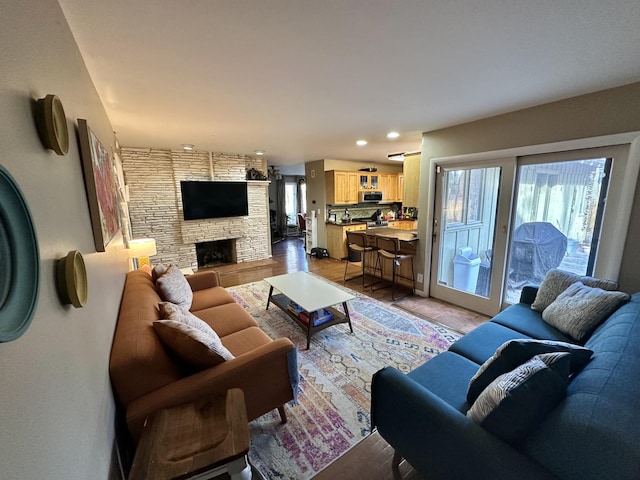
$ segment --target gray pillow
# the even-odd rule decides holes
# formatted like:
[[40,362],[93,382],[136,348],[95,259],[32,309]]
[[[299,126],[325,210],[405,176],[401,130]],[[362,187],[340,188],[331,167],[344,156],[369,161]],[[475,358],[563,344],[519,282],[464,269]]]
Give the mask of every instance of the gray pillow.
[[154,266],[151,273],[153,282],[155,283],[159,277],[165,274],[170,265],[168,265],[160,263]]
[[189,284],[182,272],[175,265],[170,265],[164,274],[157,279],[156,285],[162,298],[167,301],[178,305],[188,310],[191,306],[193,298],[193,293]]
[[536,295],[536,297],[531,307],[534,310],[541,312],[545,310],[557,297],[571,285],[576,282],[580,281],[587,286],[599,288],[609,291],[614,291],[618,289],[618,283],[610,280],[605,280],[587,276],[579,276],[573,273],[557,269],[550,269],[547,273]]
[[616,291],[606,291],[599,288],[593,288],[585,285],[581,282],[575,282],[557,297],[555,301],[542,312],[543,320],[582,344],[596,327],[610,316],[614,311],[631,298],[627,293]]

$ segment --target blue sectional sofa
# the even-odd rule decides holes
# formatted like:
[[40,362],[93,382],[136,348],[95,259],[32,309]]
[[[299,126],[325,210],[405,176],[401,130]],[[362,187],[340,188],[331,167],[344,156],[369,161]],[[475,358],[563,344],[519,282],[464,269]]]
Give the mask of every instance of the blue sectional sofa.
[[504,342],[514,339],[531,338],[573,342],[570,338],[546,323],[540,313],[529,308],[538,290],[526,286],[519,304],[511,306],[457,341],[450,348],[406,375],[390,367],[375,373],[372,384],[372,423],[383,438],[425,478],[430,479],[640,479],[640,293],[635,294],[603,322],[583,344],[594,352],[586,366],[569,380],[566,395],[517,446],[505,442],[465,416],[468,409],[467,391],[470,380],[481,366]]

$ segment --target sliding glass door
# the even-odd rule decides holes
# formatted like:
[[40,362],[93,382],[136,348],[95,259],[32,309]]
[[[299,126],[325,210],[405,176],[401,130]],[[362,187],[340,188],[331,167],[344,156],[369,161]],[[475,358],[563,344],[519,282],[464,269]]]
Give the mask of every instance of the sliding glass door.
[[518,303],[522,287],[527,284],[540,284],[549,269],[558,268],[582,275],[597,275],[596,268],[606,262],[616,250],[613,235],[603,238],[601,233],[615,230],[616,206],[620,205],[617,190],[612,190],[606,211],[610,179],[614,177],[614,185],[620,185],[624,179],[626,149],[619,147],[602,148],[537,155],[470,164],[446,164],[437,166],[430,287],[431,296],[489,315],[494,315],[510,303]]
[[432,296],[484,313],[493,315],[499,311],[501,303],[501,281],[506,247],[509,210],[501,200],[505,194],[507,199],[511,198],[515,160],[502,160],[472,166],[458,165],[439,166],[436,179],[436,198],[433,231],[432,269],[430,287]]
[[519,160],[515,204],[513,214],[513,233],[510,244],[507,283],[505,298],[506,303],[517,303],[523,284],[540,284],[549,269],[558,268],[581,275],[592,275],[599,243],[605,203],[612,162],[612,158],[579,158],[575,160],[555,161],[553,156],[539,157],[533,156]]

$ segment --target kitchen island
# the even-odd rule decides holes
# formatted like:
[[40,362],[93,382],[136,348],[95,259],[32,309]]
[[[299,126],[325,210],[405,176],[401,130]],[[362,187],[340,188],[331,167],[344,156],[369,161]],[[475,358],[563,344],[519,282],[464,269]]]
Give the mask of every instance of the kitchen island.
[[[367,240],[368,246],[376,247],[376,237],[381,236],[393,238],[397,238],[400,242],[400,253],[415,255],[418,243],[417,232],[414,230],[404,230],[396,228],[386,227],[379,227],[366,230]],[[411,262],[402,262],[396,271],[397,279],[397,283],[412,288],[412,281],[410,280],[412,273]],[[381,257],[379,262],[382,262],[382,280],[391,282],[392,277],[392,260]],[[373,275],[378,256],[377,251],[366,252],[366,273]],[[380,277],[380,268],[379,266],[375,276]]]
[[[346,236],[346,231],[365,231],[370,236],[376,234],[392,235],[396,234],[400,235],[401,242],[414,242],[410,235],[416,231],[417,220],[413,219],[405,220],[392,220],[388,222],[388,227],[382,227],[368,228],[366,221],[360,220],[353,220],[349,222],[336,223],[326,222],[327,242],[327,248],[329,252],[329,257],[337,259],[343,259],[347,257]],[[375,245],[375,236],[372,241]],[[402,235],[403,232],[408,235]],[[406,247],[410,249],[411,245]]]

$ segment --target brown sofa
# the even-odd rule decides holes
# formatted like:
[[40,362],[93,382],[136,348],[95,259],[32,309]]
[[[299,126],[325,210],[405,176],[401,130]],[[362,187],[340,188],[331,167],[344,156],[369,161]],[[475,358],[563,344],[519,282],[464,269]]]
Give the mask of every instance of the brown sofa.
[[132,271],[127,274],[110,357],[110,374],[115,396],[126,412],[126,422],[134,442],[137,443],[145,419],[156,410],[206,398],[235,387],[243,389],[248,418],[252,420],[278,407],[282,421],[286,422],[284,404],[293,399],[297,381],[296,349],[288,338],[273,340],[260,329],[255,321],[220,284],[218,273],[212,271],[186,276],[194,295],[190,311],[209,324],[219,336],[223,344],[236,358],[197,372],[185,367],[163,346],[153,327],[153,322],[161,318],[158,305],[162,300],[150,275],[141,271]]

